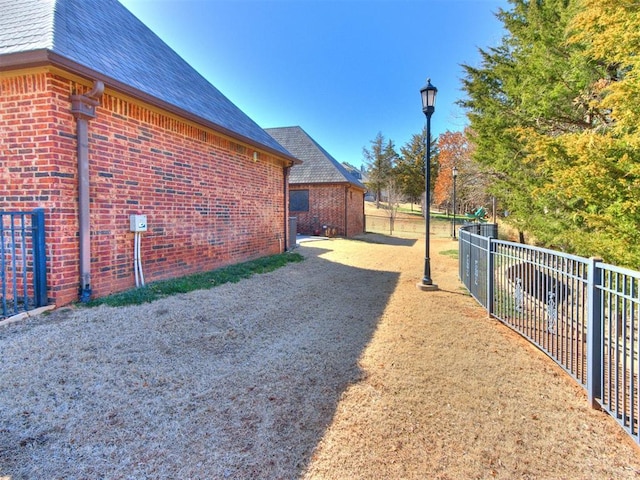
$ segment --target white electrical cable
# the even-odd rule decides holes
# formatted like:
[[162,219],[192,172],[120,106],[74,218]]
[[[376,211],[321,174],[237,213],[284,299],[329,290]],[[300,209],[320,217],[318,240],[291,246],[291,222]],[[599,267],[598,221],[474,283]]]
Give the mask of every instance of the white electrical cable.
[[138,232],[134,232],[134,270],[136,287],[139,287],[138,262]]
[[141,238],[142,236],[139,232],[137,240],[138,241],[137,256],[137,261],[140,279],[141,286],[144,286],[145,284],[142,268],[141,249]]

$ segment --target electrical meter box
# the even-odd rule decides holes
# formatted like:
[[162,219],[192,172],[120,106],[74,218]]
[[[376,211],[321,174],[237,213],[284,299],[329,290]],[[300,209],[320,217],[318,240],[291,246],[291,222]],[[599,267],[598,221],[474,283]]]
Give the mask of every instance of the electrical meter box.
[[130,232],[143,232],[147,231],[147,215],[130,215]]

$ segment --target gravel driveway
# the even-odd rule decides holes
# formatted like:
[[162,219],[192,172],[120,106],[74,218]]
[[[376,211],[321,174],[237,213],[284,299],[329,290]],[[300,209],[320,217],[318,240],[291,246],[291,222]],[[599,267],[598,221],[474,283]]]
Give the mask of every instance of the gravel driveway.
[[432,239],[432,273],[439,292],[421,292],[414,286],[421,277],[424,240],[368,234],[357,240],[335,239],[305,243],[298,250],[307,260],[248,280],[128,308],[63,309],[0,329],[0,479],[114,479],[479,478],[639,478],[639,451],[608,415],[588,409],[583,391],[544,355],[484,313],[462,290],[457,279],[456,260],[439,252],[457,247],[450,239]]

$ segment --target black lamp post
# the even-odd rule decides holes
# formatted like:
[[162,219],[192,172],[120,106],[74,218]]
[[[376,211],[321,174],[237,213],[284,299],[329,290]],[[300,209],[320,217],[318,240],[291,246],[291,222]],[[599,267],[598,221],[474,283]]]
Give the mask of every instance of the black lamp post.
[[456,166],[454,166],[452,170],[453,186],[453,239],[456,239],[456,180],[458,175],[458,171]]
[[422,108],[427,120],[426,145],[425,178],[425,238],[426,242],[424,272],[424,276],[421,282],[417,286],[422,290],[435,290],[439,287],[432,283],[430,267],[430,171],[430,147],[431,139],[430,126],[431,116],[435,110],[435,104],[437,88],[432,85],[429,78],[426,85],[420,90],[422,99]]

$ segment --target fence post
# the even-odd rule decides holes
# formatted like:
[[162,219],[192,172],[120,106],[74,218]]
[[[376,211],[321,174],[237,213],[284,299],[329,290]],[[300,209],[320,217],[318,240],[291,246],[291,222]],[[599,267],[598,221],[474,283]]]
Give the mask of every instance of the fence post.
[[588,400],[591,407],[595,409],[601,408],[597,399],[602,399],[602,351],[603,343],[602,320],[602,308],[601,297],[599,287],[602,281],[602,269],[597,264],[603,260],[599,258],[591,257],[589,260],[587,276],[587,384]]
[[36,307],[46,306],[48,302],[47,296],[46,271],[45,233],[44,212],[44,208],[37,208],[33,211],[31,220],[32,224],[32,238],[34,261],[34,302]]
[[489,317],[493,316],[494,308],[493,303],[494,299],[494,242],[492,237],[487,237],[487,270],[486,274],[487,278],[487,312]]
[[467,287],[467,280],[465,276],[464,266],[465,262],[465,257],[468,246],[467,242],[468,240],[468,236],[466,231],[460,228],[458,239],[458,272],[460,281]]
[[463,271],[462,267],[463,267],[464,245],[463,240],[459,233],[458,242],[458,272],[460,281],[464,283]]

